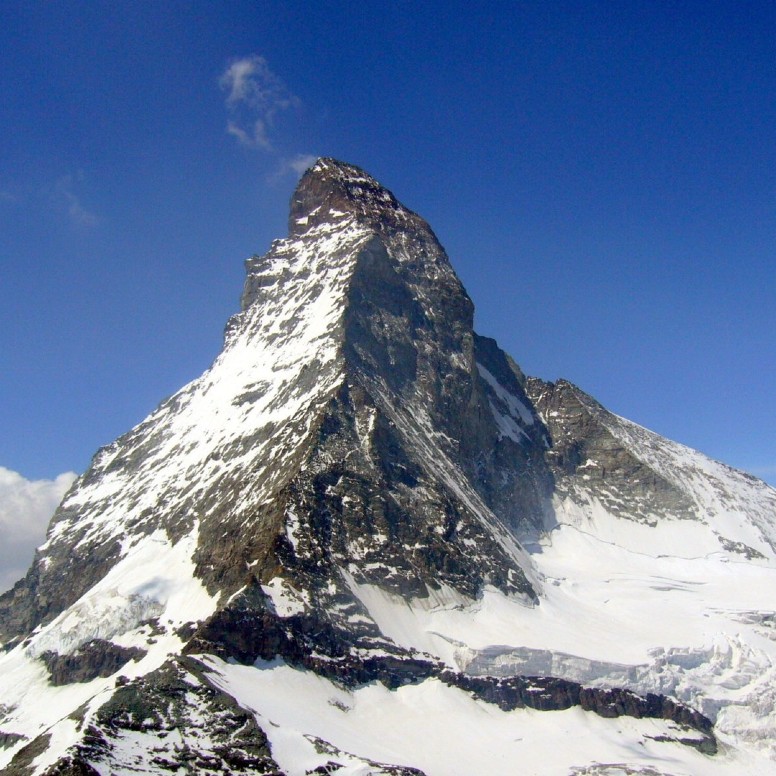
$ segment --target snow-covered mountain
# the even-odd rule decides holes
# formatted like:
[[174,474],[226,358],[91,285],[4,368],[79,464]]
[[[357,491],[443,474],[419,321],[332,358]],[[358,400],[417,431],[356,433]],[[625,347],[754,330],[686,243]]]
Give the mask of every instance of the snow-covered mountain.
[[360,168],[323,158],[303,176],[292,200],[288,237],[249,261],[241,309],[227,324],[223,351],[207,372],[166,401],[142,423],[99,453],[62,501],[28,575],[0,599],[0,766],[6,774],[268,773],[301,774],[707,774],[776,773],[776,489],[613,415],[573,385],[527,378],[494,341],[473,333],[473,306],[430,227]]

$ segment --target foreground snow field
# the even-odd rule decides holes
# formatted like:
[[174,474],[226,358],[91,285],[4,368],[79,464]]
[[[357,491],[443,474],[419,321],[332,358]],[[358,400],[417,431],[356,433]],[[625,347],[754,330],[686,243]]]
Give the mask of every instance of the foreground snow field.
[[[348,766],[337,774],[375,774],[375,765],[363,762],[402,764],[419,768],[429,776],[469,776],[474,773],[555,775],[560,774],[608,774],[625,773],[716,774],[767,773],[771,764],[765,758],[736,754],[719,758],[704,757],[693,749],[660,742],[660,738],[681,732],[664,721],[621,717],[615,723],[579,709],[548,713],[524,708],[507,712],[432,679],[391,692],[379,684],[348,692],[319,677],[278,664],[265,664],[254,667],[229,665],[210,659],[213,680],[253,710],[268,732],[277,761],[289,776],[302,776],[335,757]],[[328,753],[321,740],[334,748]]]

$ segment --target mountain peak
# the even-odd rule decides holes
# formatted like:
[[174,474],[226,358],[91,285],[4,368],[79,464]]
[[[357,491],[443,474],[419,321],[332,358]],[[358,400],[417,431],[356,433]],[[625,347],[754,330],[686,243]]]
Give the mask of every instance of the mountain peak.
[[390,191],[359,167],[328,157],[322,157],[304,173],[298,184],[291,201],[289,220],[289,233],[298,234],[323,222],[352,215],[362,219],[366,218],[376,225],[387,223],[396,227],[398,221],[406,223],[408,219],[421,219],[402,205]]
[[[303,176],[291,204],[291,234],[248,262],[243,308],[230,319],[222,351],[211,367],[115,442],[101,449],[64,499],[25,579],[0,596],[0,772],[30,776],[121,773],[152,774],[191,768],[204,773],[364,773],[421,776],[413,761],[430,774],[499,773],[509,761],[536,773],[657,773],[656,763],[684,773],[773,773],[776,760],[776,650],[772,593],[776,576],[776,490],[613,414],[567,380],[550,383],[526,376],[495,341],[475,334],[471,301],[429,226],[360,168],[324,157]],[[555,727],[532,712],[568,711]],[[453,753],[443,758],[435,741],[450,739]],[[556,746],[559,737],[585,745]],[[582,709],[603,718],[582,720]]]

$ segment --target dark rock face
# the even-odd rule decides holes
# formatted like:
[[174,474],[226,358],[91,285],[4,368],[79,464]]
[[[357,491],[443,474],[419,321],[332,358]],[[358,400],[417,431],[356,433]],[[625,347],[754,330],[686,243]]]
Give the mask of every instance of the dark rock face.
[[[332,403],[319,431],[319,442],[301,474],[289,490],[289,506],[300,520],[300,540],[292,556],[283,560],[290,571],[309,577],[320,574],[320,562],[349,569],[359,582],[373,583],[404,596],[426,596],[426,587],[446,583],[474,597],[485,582],[513,592],[534,596],[522,570],[509,559],[468,505],[444,487],[429,465],[426,451],[413,446],[413,436],[422,443],[423,432],[409,416],[382,410],[359,385],[344,388]],[[358,426],[371,429],[364,445],[359,438]]]
[[63,758],[46,770],[45,776],[100,776],[98,771],[81,758],[77,756]]
[[54,687],[80,682],[88,682],[95,678],[111,676],[131,660],[140,660],[147,652],[136,647],[126,648],[104,640],[95,639],[84,644],[71,654],[62,655],[51,651],[44,652],[40,659],[45,663],[50,675],[49,681]]
[[289,215],[289,235],[298,235],[317,225],[327,224],[336,219],[336,214],[354,214],[358,220],[368,223],[371,229],[381,234],[409,232],[420,239],[424,248],[435,251],[441,246],[427,223],[419,216],[402,205],[391,192],[359,167],[330,158],[322,158],[303,175],[291,200]]
[[[87,724],[83,741],[49,770],[46,774],[90,774],[124,768],[148,773],[183,772],[231,774],[254,773],[279,775],[280,771],[271,756],[266,737],[251,715],[239,707],[233,699],[207,683],[196,662],[184,659],[169,662],[143,678],[120,684],[107,702],[100,707],[92,721]],[[142,734],[143,740],[154,742],[141,750],[128,744],[135,734]]]
[[[476,413],[470,411],[465,417],[469,424],[462,435],[465,459],[471,462],[469,474],[486,503],[504,522],[509,529],[520,535],[554,527],[554,520],[549,502],[555,486],[553,470],[547,461],[547,451],[551,444],[549,432],[525,390],[526,378],[512,358],[499,348],[495,340],[475,335],[474,342],[477,374],[484,396]],[[490,424],[483,420],[484,414],[497,419],[494,439]],[[517,436],[517,441],[508,434]]]
[[[49,621],[74,602],[104,576],[118,557],[119,543],[113,540],[83,548],[75,549],[71,544],[59,546],[48,558],[45,574],[41,573],[40,554],[37,550],[33,562],[24,578],[0,596],[0,638],[6,647],[11,647],[40,623]],[[79,538],[78,533],[73,537],[69,537],[75,545]],[[60,582],[65,577],[73,582],[64,585]],[[80,531],[85,532],[87,526],[81,526]],[[51,524],[58,518],[56,514]]]
[[764,559],[765,557],[762,553],[740,541],[734,541],[718,535],[718,540],[720,544],[725,550],[739,554],[749,560],[756,559]]
[[424,656],[398,647],[383,636],[374,624],[362,623],[358,629],[327,617],[325,609],[313,608],[308,612],[281,618],[271,610],[265,595],[258,586],[253,586],[237,597],[233,604],[221,610],[203,625],[186,647],[186,652],[193,654],[213,654],[226,659],[233,659],[249,665],[259,660],[269,661],[279,657],[295,667],[306,668],[348,687],[356,687],[372,681],[379,681],[389,688],[395,688],[433,676],[441,666]]
[[632,452],[607,429],[602,421],[607,411],[592,398],[567,381],[548,383],[531,377],[526,383],[527,392],[547,426],[552,441],[546,457],[555,479],[557,494],[561,497],[572,494],[580,488],[596,497],[612,514],[634,521],[654,524],[659,518],[697,519],[695,505],[685,494],[658,473],[634,456]]
[[33,771],[33,763],[35,759],[47,750],[52,736],[48,733],[44,733],[31,741],[18,751],[14,756],[11,762],[3,771],[3,776],[29,776]]
[[642,697],[628,690],[585,687],[575,682],[552,677],[528,677],[518,676],[506,678],[484,677],[473,677],[446,671],[439,677],[448,684],[469,691],[476,697],[494,704],[507,711],[525,707],[543,711],[563,710],[576,706],[606,718],[625,716],[669,720],[676,723],[682,730],[698,732],[701,736],[686,736],[677,740],[681,743],[692,746],[705,754],[716,754],[717,748],[712,722],[699,712],[666,696],[652,693]]
[[19,734],[11,733],[7,733],[0,730],[0,748],[8,748],[15,745],[20,741],[25,739],[25,736]]

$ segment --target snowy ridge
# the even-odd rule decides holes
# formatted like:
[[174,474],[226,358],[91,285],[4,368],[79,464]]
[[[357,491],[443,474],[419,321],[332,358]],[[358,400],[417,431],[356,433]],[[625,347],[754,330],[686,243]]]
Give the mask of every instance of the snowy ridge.
[[776,561],[776,490],[759,480],[605,410],[600,404],[575,386],[561,381],[555,385],[533,380],[531,393],[562,457],[556,472],[556,519],[594,533],[598,538],[641,552],[692,557],[718,553],[730,559],[772,564]]
[[[4,733],[24,735],[23,741],[47,732],[54,736],[40,764],[41,768],[54,762],[65,750],[79,739],[79,730],[69,717],[86,702],[98,704],[106,700],[116,680],[111,676],[97,676],[90,681],[52,687],[43,663],[38,659],[46,653],[73,654],[83,645],[95,639],[105,640],[126,648],[142,649],[142,658],[124,665],[121,672],[128,677],[141,676],[159,667],[169,656],[179,653],[185,641],[177,631],[189,621],[203,619],[213,612],[217,603],[195,577],[191,558],[198,538],[195,532],[173,546],[161,531],[142,541],[115,566],[101,582],[47,626],[41,628],[26,642],[0,658],[0,697],[4,706],[0,724]],[[0,750],[0,768],[8,763],[14,749]]]
[[750,560],[776,560],[776,490],[757,478],[712,459],[690,448],[667,439],[632,422],[610,413],[603,413],[602,422],[609,431],[646,464],[686,493],[695,503],[699,519],[708,524],[715,532],[723,549],[748,556]]
[[283,468],[276,455],[283,442],[290,446],[307,431],[316,414],[310,409],[324,404],[342,376],[337,340],[331,336],[342,314],[343,299],[352,265],[350,253],[367,240],[365,229],[355,226],[335,229],[319,227],[298,239],[278,242],[266,259],[261,301],[231,320],[225,349],[207,372],[165,403],[124,438],[99,453],[87,480],[82,482],[62,504],[63,517],[54,523],[43,552],[76,522],[89,525],[80,542],[125,535],[127,527],[140,528],[160,501],[191,505],[189,517],[196,513],[193,506],[212,486],[233,471],[255,470],[265,486],[257,491],[252,485],[233,495],[232,509],[237,514],[266,499],[277,485],[272,474]]

